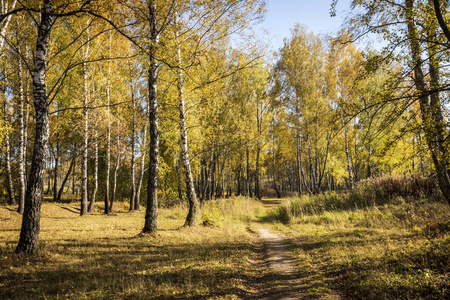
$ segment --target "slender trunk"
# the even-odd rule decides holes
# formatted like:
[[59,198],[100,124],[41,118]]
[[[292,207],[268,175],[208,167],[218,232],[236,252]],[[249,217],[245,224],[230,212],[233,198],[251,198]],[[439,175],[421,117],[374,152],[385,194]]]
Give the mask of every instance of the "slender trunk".
[[140,206],[140,196],[143,179],[144,175],[145,167],[145,161],[146,147],[147,129],[147,125],[146,125],[144,130],[143,143],[142,141],[141,152],[141,165],[140,174],[137,187],[136,194],[135,206],[135,210],[139,210]]
[[136,188],[135,175],[135,157],[136,129],[136,106],[134,94],[134,88],[135,87],[131,86],[131,92],[132,114],[132,127],[131,146],[132,150],[131,157],[131,188],[130,205],[129,210],[131,211],[135,209]]
[[[314,160],[315,165],[315,169],[314,180],[315,178],[314,185],[314,192],[318,194],[319,188],[319,181],[320,167],[319,146],[319,122],[318,109],[320,108],[316,107],[316,113],[315,117],[316,121],[315,136],[315,162]],[[316,104],[318,106],[318,101]]]
[[308,136],[307,134],[308,142],[308,152],[310,168],[310,189],[314,194],[317,192],[316,189],[316,183],[315,170],[313,158],[312,153],[311,141],[309,131],[309,127],[308,130]]
[[[281,198],[281,195],[279,190],[277,186],[276,179],[276,162],[275,153],[275,149],[273,149],[272,161],[273,165],[273,172],[272,177],[273,181],[273,185],[277,195],[277,198]],[[273,140],[273,136],[272,134],[272,138]]]
[[109,208],[109,212],[112,212],[113,206],[113,204],[115,201],[117,185],[117,176],[120,164],[120,158],[121,160],[120,153],[120,120],[119,107],[117,107],[117,119],[118,117],[117,126],[117,145],[116,164],[113,175],[113,183],[111,197]]
[[349,185],[351,189],[354,189],[354,180],[352,168],[352,160],[350,151],[349,146],[348,130],[346,126],[345,127],[344,131],[345,141],[345,150],[347,161],[347,167],[349,179]]
[[205,183],[203,189],[203,196],[204,194],[203,200],[209,200],[209,190],[210,186],[212,169],[214,161],[214,151],[211,155],[211,160],[209,166],[209,172],[207,166],[205,166],[205,174],[204,179]]
[[[6,174],[7,184],[8,198],[8,202],[11,206],[16,204],[16,202],[14,194],[14,189],[12,177],[11,162],[11,147],[10,134],[9,129],[5,131],[5,137],[6,165]],[[9,124],[9,109],[8,102],[5,94],[4,104],[4,119],[6,124]],[[6,89],[2,91],[4,95],[6,92]]]
[[117,137],[117,160],[113,175],[113,184],[112,189],[111,200],[109,208],[109,212],[111,212],[113,208],[113,204],[115,200],[116,195],[117,183],[117,178],[118,172],[120,165],[120,159],[119,142],[120,144],[119,134]]
[[176,170],[177,174],[178,190],[178,198],[180,203],[184,202],[183,201],[182,188],[182,182],[180,166],[179,161],[178,153],[176,153],[175,162]]
[[[108,75],[106,91],[107,101],[107,138],[106,161],[106,168],[105,185],[104,214],[109,214],[110,210],[109,211],[110,193],[110,179],[111,157],[111,126],[110,117],[111,119],[110,112],[110,87],[111,67],[109,61],[108,66]],[[110,31],[109,36],[109,55],[111,56],[112,35]]]
[[[182,64],[181,51],[178,36],[178,28],[176,30],[177,56],[179,68],[177,70],[177,85],[178,91],[179,113],[179,124],[181,148],[181,156],[185,173],[186,194],[189,205],[189,210],[184,226],[194,226],[200,209],[199,203],[195,191],[188,149],[188,141],[186,123],[185,103],[183,86],[184,88],[184,82],[182,74]],[[181,187],[181,176],[179,172],[179,168],[178,166],[179,194],[180,200],[182,200]],[[175,11],[175,26],[178,26],[178,13]],[[177,167],[178,165],[178,157],[177,159]]]
[[301,130],[297,129],[297,162],[298,188],[297,186],[299,195],[303,193],[302,184],[302,177],[303,179],[302,172],[303,167],[302,164],[302,159],[301,138],[300,131]]
[[[83,107],[84,105],[83,114],[84,122],[83,131],[83,135],[84,141],[83,139],[82,166],[82,177],[81,200],[81,205],[80,216],[87,214],[88,206],[88,148],[89,134],[88,130],[89,122],[88,124],[89,118],[89,113],[88,108],[89,102],[88,98],[87,75],[88,77],[85,60],[82,65],[83,69],[84,94],[83,101]],[[86,57],[83,58],[86,60]]]
[[73,196],[75,194],[76,184],[76,157],[75,159],[72,175],[72,192]]
[[213,162],[210,167],[210,179],[211,177],[210,186],[210,191],[209,195],[211,200],[214,196],[215,184],[215,178],[216,160],[216,153],[213,152]]
[[44,4],[41,10],[40,22],[38,26],[38,31],[34,62],[33,90],[36,126],[35,127],[35,138],[34,147],[29,178],[27,184],[27,188],[25,198],[25,204],[19,241],[17,246],[15,252],[35,253],[37,250],[37,245],[40,228],[40,213],[43,196],[43,182],[47,152],[49,132],[49,115],[48,98],[46,88],[47,53],[50,37],[54,7],[49,0],[44,0]]
[[260,158],[260,154],[261,148],[260,150],[259,142],[257,146],[256,161],[256,165],[255,184],[255,195],[257,199],[261,200],[260,191],[260,181],[259,174],[260,166],[259,162]]
[[54,155],[55,155],[55,162],[53,178],[54,178],[53,183],[53,201],[55,202],[57,201],[58,183],[58,171],[60,151],[60,141],[59,143],[60,136],[60,132],[58,129],[56,136],[56,147]]
[[19,89],[19,147],[18,152],[19,158],[19,193],[18,206],[17,213],[23,214],[26,185],[26,131],[27,129],[24,111],[26,107],[24,92],[23,72],[22,61],[20,57],[18,60],[18,67]]
[[247,179],[246,177],[247,185],[247,195],[250,197],[252,197],[251,183],[250,166],[249,152],[249,148],[247,145],[246,150],[246,154],[247,172]]
[[96,195],[98,188],[98,167],[99,163],[98,148],[98,132],[95,137],[94,146],[94,185],[91,197],[88,208],[88,212],[91,212],[94,206],[95,201],[96,199]]
[[61,186],[59,189],[56,201],[61,201],[61,199],[64,189],[66,183],[71,173],[73,167],[75,163],[76,151],[76,146],[75,144],[73,151],[73,156],[71,161],[69,167],[68,171],[62,182]]
[[262,132],[262,128],[260,112],[259,101],[257,101],[257,143],[256,164],[255,185],[255,195],[257,199],[261,200],[260,191],[260,153],[261,149],[260,142],[260,137]]

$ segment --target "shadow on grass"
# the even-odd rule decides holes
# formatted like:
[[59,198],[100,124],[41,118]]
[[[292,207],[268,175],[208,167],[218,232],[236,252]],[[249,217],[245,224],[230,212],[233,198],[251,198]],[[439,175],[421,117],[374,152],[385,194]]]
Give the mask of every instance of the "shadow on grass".
[[136,238],[127,240],[119,239],[100,240],[78,243],[73,240],[64,240],[52,245],[45,245],[39,256],[13,255],[9,252],[11,249],[0,248],[0,281],[2,299],[55,299],[59,297],[75,299],[87,297],[93,299],[201,299],[213,297],[226,297],[232,295],[247,299],[253,298],[251,288],[256,281],[265,279],[258,279],[258,274],[252,272],[236,258],[243,257],[251,251],[251,245],[243,243],[228,244],[216,243],[205,245],[191,244],[169,245],[153,245],[146,239]]

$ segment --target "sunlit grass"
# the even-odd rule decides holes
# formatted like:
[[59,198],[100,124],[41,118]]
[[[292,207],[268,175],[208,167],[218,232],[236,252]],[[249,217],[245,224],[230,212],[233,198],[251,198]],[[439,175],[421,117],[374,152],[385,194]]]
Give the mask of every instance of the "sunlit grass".
[[[290,254],[296,259],[299,269],[309,273],[304,277],[314,280],[319,292],[315,295],[326,295],[330,287],[346,299],[450,299],[450,211],[446,203],[420,199],[414,202],[395,198],[391,204],[349,209],[319,209],[317,214],[311,213],[317,200],[295,199],[280,208],[269,213],[266,220],[280,220],[272,226],[290,237],[295,245]],[[291,205],[298,206],[307,205],[309,212],[295,215],[290,214]],[[323,207],[323,203],[317,203],[318,207]]]
[[[101,215],[101,203],[93,214],[83,217],[78,216],[79,204],[56,204],[44,203],[42,209],[41,231],[38,256],[13,255],[14,248],[18,240],[21,218],[11,207],[1,207],[0,240],[0,288],[3,299],[30,299],[85,298],[102,299],[197,298],[241,298],[252,291],[251,281],[256,271],[248,261],[255,237],[247,231],[247,224],[243,215],[252,214],[255,204],[250,200],[241,199],[224,202],[210,202],[204,205],[205,214],[215,210],[221,214],[222,223],[215,227],[179,228],[183,225],[187,209],[182,206],[171,209],[160,209],[159,232],[151,235],[140,235],[144,220],[144,211],[130,213],[126,211],[127,205],[116,203],[116,212],[111,216]],[[236,213],[236,218],[231,215]]]

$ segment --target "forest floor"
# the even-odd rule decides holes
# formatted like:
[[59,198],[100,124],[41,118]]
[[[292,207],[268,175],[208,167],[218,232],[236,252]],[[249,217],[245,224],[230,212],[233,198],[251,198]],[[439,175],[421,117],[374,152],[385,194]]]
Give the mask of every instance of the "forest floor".
[[[433,224],[440,220],[449,220],[450,214],[445,204],[439,203],[424,207],[426,221],[419,219],[420,211],[414,209],[415,227],[408,223],[402,214],[402,223],[391,218],[392,210],[379,209],[330,213],[307,217],[284,224],[270,217],[272,212],[284,205],[286,200],[266,199],[261,202],[242,198],[206,202],[202,209],[201,222],[207,220],[215,226],[199,226],[192,228],[181,228],[188,208],[182,206],[160,210],[158,234],[141,235],[145,212],[127,212],[127,204],[117,203],[113,215],[103,215],[100,203],[91,215],[79,217],[79,203],[44,203],[42,209],[41,230],[38,255],[33,256],[12,254],[19,237],[21,218],[11,206],[0,206],[0,298],[5,299],[246,299],[424,299],[444,299],[449,294],[450,283],[447,265],[439,268],[430,266],[428,260],[443,264],[448,263],[450,238],[447,229],[441,226],[441,232],[433,238],[424,236],[422,232],[429,232],[420,224]],[[423,266],[414,265],[417,259]]]

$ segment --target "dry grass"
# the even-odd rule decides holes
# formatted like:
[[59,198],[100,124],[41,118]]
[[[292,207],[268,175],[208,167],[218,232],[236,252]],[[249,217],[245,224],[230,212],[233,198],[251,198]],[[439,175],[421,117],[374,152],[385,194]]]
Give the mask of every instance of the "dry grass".
[[[144,219],[143,212],[130,213],[126,212],[126,205],[116,204],[117,213],[110,216],[101,215],[99,206],[97,212],[85,217],[78,217],[78,204],[54,204],[44,203],[42,210],[40,250],[37,256],[17,255],[12,253],[18,240],[21,218],[11,207],[0,207],[0,287],[2,299],[78,299],[82,298],[97,299],[195,299],[199,298],[222,299],[236,299],[245,298],[252,294],[254,281],[258,271],[248,260],[256,237],[247,231],[247,220],[257,206],[253,201],[240,199],[224,203],[220,202],[212,202],[205,205],[204,210],[206,214],[216,211],[223,215],[221,227],[206,227],[200,226],[188,229],[179,229],[183,224],[187,210],[183,207],[160,211],[159,225],[160,231],[153,235],[140,235]],[[242,212],[235,218],[223,210]],[[242,210],[247,207],[248,213]]]
[[[289,222],[277,222],[273,227],[290,237],[293,242],[291,254],[296,260],[305,279],[311,285],[310,298],[326,297],[329,293],[330,287],[345,299],[450,299],[450,211],[447,204],[442,202],[426,201],[422,198],[415,202],[407,202],[397,198],[394,203],[361,209],[357,208],[346,210],[321,210],[316,214],[312,213],[289,216]],[[281,209],[268,215],[272,217],[290,209]]]

